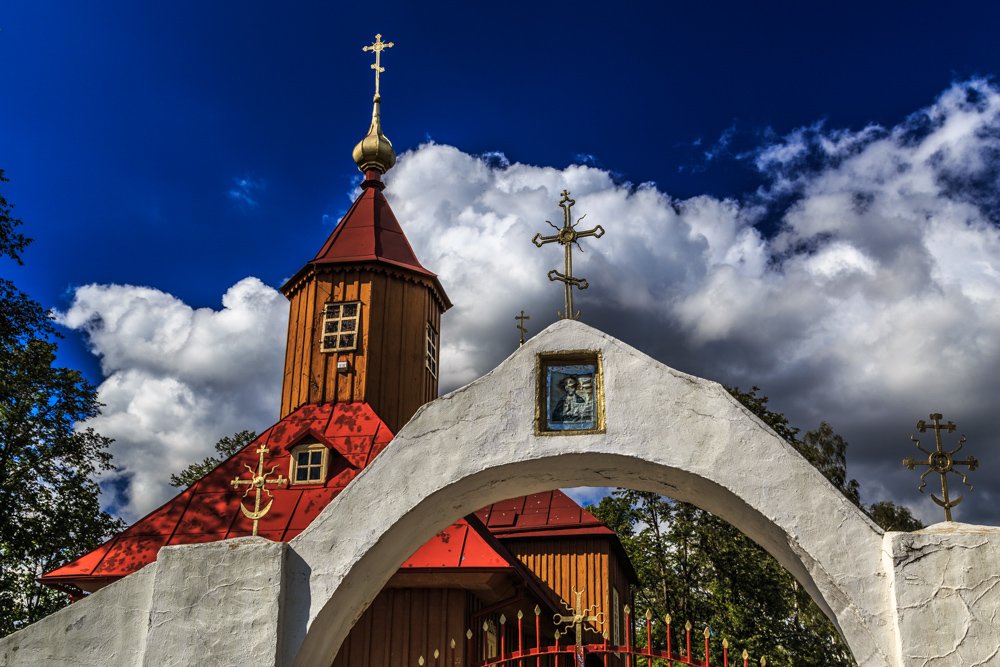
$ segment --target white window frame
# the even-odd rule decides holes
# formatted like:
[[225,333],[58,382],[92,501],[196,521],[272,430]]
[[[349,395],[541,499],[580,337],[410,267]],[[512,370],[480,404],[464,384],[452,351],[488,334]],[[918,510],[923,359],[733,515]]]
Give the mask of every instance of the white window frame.
[[[324,445],[316,440],[309,442],[302,442],[294,446],[291,450],[291,460],[289,474],[289,478],[293,485],[300,484],[322,484],[326,483],[328,474],[329,454],[329,449]],[[308,479],[309,476],[307,472],[307,479],[301,480],[297,479],[299,467],[298,459],[300,453],[307,453],[317,452],[321,452],[321,459],[319,464],[320,476],[318,479]],[[316,465],[311,463],[305,467],[311,470]]]
[[426,333],[425,340],[426,344],[425,357],[425,365],[427,369],[435,379],[438,377],[439,363],[439,353],[440,341],[439,334],[429,321],[426,326]]
[[[324,353],[334,353],[354,351],[358,348],[362,304],[359,300],[345,302],[327,302],[324,306],[320,332],[320,351]],[[353,309],[354,315],[345,315],[345,311]]]

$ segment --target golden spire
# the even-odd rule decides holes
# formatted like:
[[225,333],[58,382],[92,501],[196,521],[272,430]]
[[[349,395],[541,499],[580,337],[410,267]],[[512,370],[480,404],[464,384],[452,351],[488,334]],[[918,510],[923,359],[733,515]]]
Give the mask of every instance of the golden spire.
[[[396,156],[391,143],[382,132],[380,113],[379,75],[386,70],[380,65],[380,56],[382,51],[393,46],[392,42],[381,42],[381,35],[377,33],[375,42],[370,46],[363,47],[363,52],[371,51],[375,53],[376,61],[371,67],[375,70],[375,92],[371,125],[367,135],[354,147],[353,158],[358,166],[359,170],[365,173],[369,180],[379,180],[378,175],[387,171],[395,164]],[[379,174],[367,174],[372,170],[376,170]]]

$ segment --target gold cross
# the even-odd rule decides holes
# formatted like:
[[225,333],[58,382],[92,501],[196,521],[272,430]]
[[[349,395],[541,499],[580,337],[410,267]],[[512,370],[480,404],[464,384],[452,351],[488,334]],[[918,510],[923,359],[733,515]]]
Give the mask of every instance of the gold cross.
[[[954,501],[950,501],[946,475],[950,471],[962,476],[964,482],[971,490],[973,486],[968,484],[966,475],[954,469],[955,464],[968,466],[969,472],[974,471],[978,466],[978,461],[973,457],[969,455],[965,461],[955,461],[952,455],[960,450],[967,437],[963,434],[956,448],[950,452],[944,451],[942,444],[941,433],[942,429],[952,434],[956,429],[956,425],[951,421],[941,425],[942,413],[929,414],[936,439],[936,451],[930,452],[921,447],[918,440],[911,435],[910,438],[922,452],[928,455],[928,459],[924,461],[917,461],[912,457],[907,457],[903,462],[904,466],[913,471],[917,465],[925,465],[929,466],[928,470],[921,475],[921,485],[918,490],[922,493],[926,483],[923,479],[932,472],[941,474],[943,501],[931,494],[932,500],[937,504],[945,509],[946,521],[952,521],[951,509],[960,503],[964,496],[960,496]],[[923,433],[927,431],[928,426],[924,420],[920,420],[916,426],[919,432]]]
[[[241,479],[237,476],[231,483],[237,491],[240,485],[249,485],[244,497],[252,490],[256,490],[255,509],[251,513],[241,502],[240,507],[244,515],[253,521],[253,535],[258,536],[258,523],[260,518],[267,514],[273,502],[272,494],[264,485],[271,484],[283,485],[288,481],[280,475],[275,479],[266,478],[279,466],[275,465],[267,474],[263,473],[264,455],[269,449],[263,444],[256,450],[260,455],[259,463],[256,474],[251,466],[244,464],[251,474],[253,479]],[[264,508],[260,508],[262,491],[267,492],[268,496],[272,498]]]
[[576,223],[572,223],[571,208],[576,202],[569,198],[569,191],[564,190],[559,205],[564,210],[564,223],[562,228],[556,227],[551,221],[545,221],[559,232],[555,235],[546,237],[538,233],[533,237],[532,241],[538,248],[548,243],[557,242],[565,247],[565,274],[552,269],[547,275],[551,281],[562,281],[565,285],[565,292],[566,314],[557,313],[561,319],[579,319],[580,313],[573,314],[572,288],[587,289],[589,285],[585,279],[577,278],[572,275],[572,245],[576,244],[582,253],[582,248],[578,242],[579,238],[591,236],[599,239],[604,233],[604,229],[599,225],[590,230],[582,232],[576,231],[575,226],[587,216],[582,216]]
[[605,614],[601,612],[595,615],[591,615],[592,611],[599,606],[596,603],[585,609],[582,607],[582,597],[584,590],[578,591],[573,586],[572,590],[576,597],[576,606],[575,610],[563,600],[562,603],[573,615],[568,615],[555,614],[553,620],[556,625],[567,624],[567,631],[573,626],[575,630],[576,640],[576,644],[578,651],[582,648],[583,624],[589,621],[601,624],[605,622],[606,618]]
[[529,315],[527,317],[522,309],[520,316],[515,316],[514,320],[521,320],[517,327],[520,331],[520,341],[519,345],[523,347],[524,341],[524,334],[528,332],[523,325],[525,320],[531,319]]
[[375,83],[375,96],[379,97],[379,74],[386,70],[380,64],[380,55],[383,50],[395,46],[392,42],[385,43],[381,41],[381,35],[377,33],[375,42],[370,46],[363,47],[363,52],[374,51],[376,58],[376,62],[370,66],[376,72]]

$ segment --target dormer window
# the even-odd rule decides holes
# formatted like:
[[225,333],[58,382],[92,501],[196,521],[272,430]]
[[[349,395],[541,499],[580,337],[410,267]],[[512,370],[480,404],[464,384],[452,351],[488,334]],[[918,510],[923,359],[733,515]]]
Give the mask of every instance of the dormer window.
[[328,466],[328,448],[321,443],[315,441],[311,442],[302,442],[291,449],[291,467],[289,476],[293,484],[320,484],[326,482]]
[[426,367],[434,378],[437,378],[438,368],[438,334],[429,322],[426,326]]
[[360,302],[325,303],[323,314],[321,348],[322,352],[330,353],[356,350],[361,306]]

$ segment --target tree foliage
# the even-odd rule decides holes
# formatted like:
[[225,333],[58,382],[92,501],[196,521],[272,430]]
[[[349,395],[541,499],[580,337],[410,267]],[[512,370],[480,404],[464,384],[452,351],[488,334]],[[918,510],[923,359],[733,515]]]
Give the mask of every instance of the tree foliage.
[[209,456],[199,463],[191,464],[179,474],[171,474],[170,484],[175,487],[189,487],[214,469],[223,462],[252,442],[257,436],[255,431],[243,430],[232,435],[221,438],[215,445],[215,449],[219,453],[219,457]]
[[[92,476],[112,467],[107,447],[111,440],[77,425],[99,413],[96,391],[76,370],[55,367],[58,334],[44,309],[5,279],[0,279],[0,509],[0,635],[9,633],[69,603],[65,594],[37,584],[33,578],[88,552],[125,526],[122,522],[99,510],[99,489]],[[22,265],[21,254],[32,240],[15,231],[23,222],[10,216],[12,206],[0,195],[0,253]],[[7,181],[0,169],[0,182]]]
[[[668,613],[681,624],[689,619],[697,628],[707,626],[716,634],[728,638],[732,646],[747,650],[756,659],[765,655],[769,665],[806,666],[847,666],[856,664],[834,627],[795,579],[767,552],[727,522],[688,503],[679,502],[650,493],[620,489],[588,509],[617,532],[641,580],[635,595],[636,618],[642,618],[647,609],[659,620]],[[885,500],[866,507],[861,504],[858,482],[847,477],[846,460],[847,443],[825,422],[799,439],[799,429],[790,425],[786,417],[767,408],[768,399],[755,386],[747,392],[731,387],[728,391],[797,450],[839,490],[886,530],[916,530],[923,526],[908,510]],[[666,645],[665,625],[655,625],[654,645]],[[712,658],[721,662],[721,654]]]

